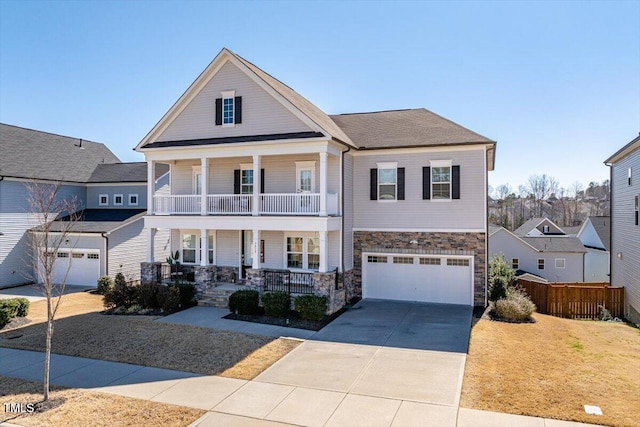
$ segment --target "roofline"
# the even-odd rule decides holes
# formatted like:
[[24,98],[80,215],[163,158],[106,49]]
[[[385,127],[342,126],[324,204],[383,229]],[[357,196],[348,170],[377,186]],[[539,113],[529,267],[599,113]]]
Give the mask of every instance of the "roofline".
[[640,148],[640,135],[634,139],[620,149],[607,159],[604,162],[605,165],[610,166],[614,163],[620,160],[624,157],[629,154],[636,149]]
[[493,233],[490,234],[490,236],[496,233],[501,230],[503,230],[507,232],[509,234],[513,236],[531,248],[536,252],[542,253],[540,252],[543,252],[539,250],[525,241],[519,236],[510,231],[503,227],[501,227]]
[[73,184],[87,184],[87,181],[82,181],[62,180],[43,178],[39,178],[20,176],[4,175],[0,175],[0,182],[6,178],[22,181],[27,181],[32,182],[30,181],[38,182],[43,181],[47,183],[53,183],[63,185],[66,183]]
[[43,134],[46,134],[78,141],[82,141],[82,143],[89,142],[89,143],[98,144],[106,146],[104,143],[94,141],[82,138],[73,137],[45,131],[15,125],[6,123],[1,123],[0,121],[0,125],[3,125],[35,132]]
[[442,147],[454,146],[475,145],[490,145],[495,148],[497,141],[481,142],[472,141],[472,142],[451,143],[447,144],[439,144],[419,145],[419,144],[403,146],[376,147],[370,147],[362,146],[355,149],[361,151],[383,150],[388,149],[416,148]]

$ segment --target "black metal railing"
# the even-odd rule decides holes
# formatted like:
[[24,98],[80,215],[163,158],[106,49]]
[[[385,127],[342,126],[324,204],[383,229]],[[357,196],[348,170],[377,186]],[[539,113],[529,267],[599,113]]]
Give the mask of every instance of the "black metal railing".
[[265,291],[283,291],[288,293],[307,294],[314,294],[314,286],[313,273],[297,272],[293,272],[289,270],[264,270],[265,278],[264,287]]

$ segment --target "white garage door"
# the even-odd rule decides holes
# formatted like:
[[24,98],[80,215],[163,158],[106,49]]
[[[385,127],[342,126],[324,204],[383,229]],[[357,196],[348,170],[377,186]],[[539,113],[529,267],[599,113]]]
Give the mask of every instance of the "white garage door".
[[60,283],[64,278],[65,274],[67,274],[66,284],[71,285],[75,285],[96,286],[100,273],[100,256],[99,252],[94,250],[74,249],[73,252],[68,252],[58,251],[53,273],[54,283]]
[[402,254],[387,254],[365,253],[363,257],[362,282],[363,290],[363,298],[371,298],[469,305],[473,305],[473,258],[469,256],[453,256]]

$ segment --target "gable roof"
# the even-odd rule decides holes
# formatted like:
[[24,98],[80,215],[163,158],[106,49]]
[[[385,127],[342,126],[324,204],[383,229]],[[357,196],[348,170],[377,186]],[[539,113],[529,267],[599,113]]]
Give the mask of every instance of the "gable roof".
[[103,144],[24,128],[6,124],[0,124],[0,176],[19,178],[74,182],[86,182],[99,164],[120,162],[118,158]]
[[[129,163],[98,164],[87,182],[92,183],[130,183],[132,182],[147,183],[147,162],[131,162]],[[168,164],[157,163],[155,169],[156,179],[167,172],[169,168]]]
[[585,221],[581,227],[580,232],[590,223],[604,246],[605,251],[611,251],[611,230],[610,228],[611,220],[610,216],[589,216]]
[[640,149],[640,135],[634,139],[630,142],[624,146],[611,156],[603,162],[609,166],[610,165],[624,158],[628,155],[637,150]]
[[[535,218],[531,218],[515,230],[513,233],[520,237],[524,237],[536,228],[541,233],[543,233],[542,226],[544,222],[548,222],[550,227],[550,231],[547,235],[565,235],[566,233],[558,226],[554,222],[547,218],[539,217]],[[551,232],[552,228],[557,230],[559,232]]]
[[224,47],[220,52],[169,110],[135,148],[137,150],[144,148],[149,148],[150,144],[154,142],[156,137],[165,129],[213,77],[223,64],[230,61],[254,80],[273,91],[273,95],[292,111],[298,112],[310,123],[314,124],[317,130],[321,130],[328,136],[342,143],[355,147],[355,145],[345,133],[332,120],[329,116],[288,86],[273,77],[245,59]]

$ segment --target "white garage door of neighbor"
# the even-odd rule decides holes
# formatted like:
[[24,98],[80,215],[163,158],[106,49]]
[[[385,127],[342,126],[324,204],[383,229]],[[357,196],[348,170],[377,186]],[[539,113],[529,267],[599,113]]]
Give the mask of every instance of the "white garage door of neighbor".
[[455,304],[472,305],[473,273],[473,257],[424,255],[406,254],[388,254],[364,253],[363,258],[362,278],[363,298],[370,298]]
[[54,283],[60,283],[64,278],[65,274],[67,274],[66,284],[71,285],[75,285],[96,286],[100,273],[100,255],[98,251],[91,251],[80,249],[74,249],[73,252],[58,252],[54,268],[53,275]]

